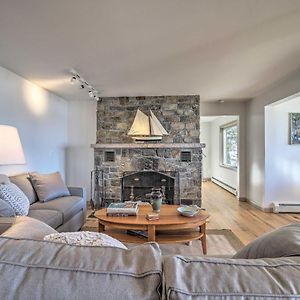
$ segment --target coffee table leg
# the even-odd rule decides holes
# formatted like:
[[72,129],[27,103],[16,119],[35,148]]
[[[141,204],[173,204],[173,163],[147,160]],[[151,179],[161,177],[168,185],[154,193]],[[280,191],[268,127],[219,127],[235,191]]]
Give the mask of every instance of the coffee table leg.
[[206,223],[205,223],[201,225],[200,228],[200,232],[204,234],[203,235],[201,239],[202,247],[203,251],[203,255],[204,253],[206,256],[207,252],[206,236]]
[[148,242],[155,241],[155,225],[148,225]]
[[105,230],[105,226],[100,223],[100,221],[98,221],[98,232],[104,232]]

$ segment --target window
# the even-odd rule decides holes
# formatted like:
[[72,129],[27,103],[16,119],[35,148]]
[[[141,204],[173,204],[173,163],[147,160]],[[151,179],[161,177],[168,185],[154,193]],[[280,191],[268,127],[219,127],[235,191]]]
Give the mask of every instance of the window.
[[238,128],[237,123],[231,123],[220,128],[221,130],[221,135],[222,145],[221,149],[222,153],[221,152],[222,164],[223,166],[233,168],[237,168],[238,160]]

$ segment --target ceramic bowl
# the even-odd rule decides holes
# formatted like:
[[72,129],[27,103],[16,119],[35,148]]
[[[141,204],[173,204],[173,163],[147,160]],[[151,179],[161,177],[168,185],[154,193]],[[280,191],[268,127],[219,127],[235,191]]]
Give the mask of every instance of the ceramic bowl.
[[199,208],[195,206],[184,206],[177,208],[177,211],[183,216],[189,217],[193,217],[198,214],[199,210]]

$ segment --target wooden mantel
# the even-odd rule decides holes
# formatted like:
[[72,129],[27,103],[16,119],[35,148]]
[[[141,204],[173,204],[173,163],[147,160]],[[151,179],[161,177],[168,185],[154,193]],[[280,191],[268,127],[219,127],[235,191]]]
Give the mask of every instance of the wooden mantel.
[[185,149],[192,149],[199,148],[197,149],[205,148],[205,144],[201,143],[116,143],[104,144],[98,143],[100,144],[91,144],[91,147],[95,149],[146,149],[164,149],[168,148]]

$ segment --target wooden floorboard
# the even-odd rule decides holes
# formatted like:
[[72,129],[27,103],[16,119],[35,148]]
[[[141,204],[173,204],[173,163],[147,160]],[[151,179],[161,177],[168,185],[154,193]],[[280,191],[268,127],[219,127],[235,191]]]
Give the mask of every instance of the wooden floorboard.
[[300,221],[300,214],[282,214],[266,213],[245,202],[240,202],[235,196],[213,183],[208,181],[203,183],[202,192],[202,207],[206,209],[211,215],[207,228],[210,229],[231,229],[236,236],[245,244],[246,244],[265,233],[269,232],[279,227],[296,221]]

